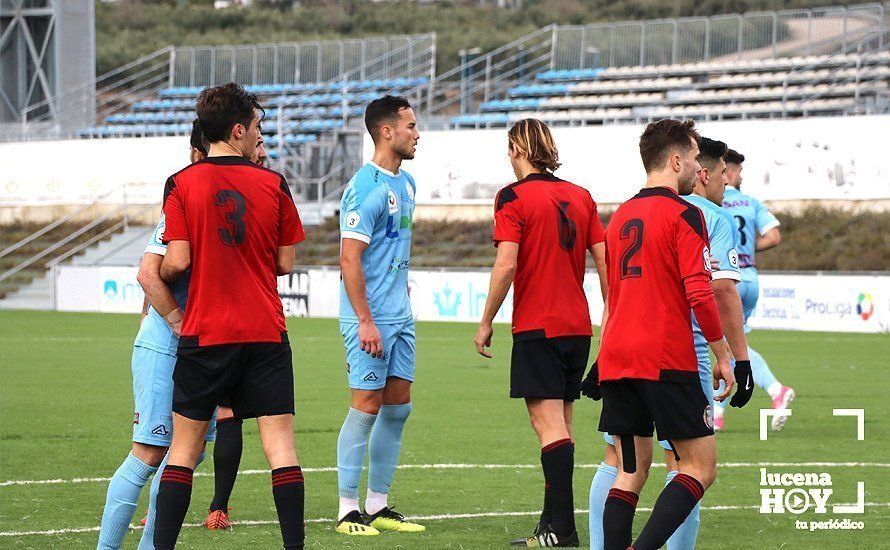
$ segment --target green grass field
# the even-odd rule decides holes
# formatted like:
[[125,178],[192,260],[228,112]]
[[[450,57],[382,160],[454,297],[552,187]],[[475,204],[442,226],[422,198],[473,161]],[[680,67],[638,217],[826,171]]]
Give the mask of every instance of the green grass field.
[[[543,484],[538,451],[522,402],[507,398],[510,342],[507,326],[498,326],[491,362],[474,354],[472,324],[419,323],[417,379],[414,389],[415,410],[406,428],[401,460],[404,466],[463,464],[463,468],[435,466],[402,468],[396,474],[391,501],[407,516],[459,516],[425,520],[427,532],[419,535],[388,534],[369,540],[354,540],[335,533],[330,518],[337,513],[336,472],[310,470],[335,466],[336,440],[348,403],[343,349],[335,320],[290,319],[289,326],[294,349],[297,447],[307,478],[306,518],[314,521],[307,527],[307,548],[501,548],[509,538],[528,534],[535,524]],[[705,495],[699,548],[889,548],[886,534],[890,525],[890,428],[887,424],[890,344],[889,336],[788,332],[754,332],[750,338],[783,382],[796,388],[798,397],[786,430],[759,441],[758,407],[769,407],[768,397],[758,390],[749,408],[728,411],[726,432],[718,436],[720,471],[716,485]],[[0,312],[0,495],[0,548],[95,548],[107,481],[129,450],[133,414],[130,356],[139,318],[125,315]],[[194,526],[182,530],[179,548],[275,548],[281,545],[267,472],[240,475],[231,502],[236,527],[228,532],[211,532]],[[865,514],[843,514],[761,515],[760,510],[760,463],[787,463],[769,468],[770,472],[829,472],[833,482],[830,504],[856,502],[856,481],[865,481]],[[600,405],[585,399],[575,409],[576,458],[575,507],[585,511],[590,481],[604,449],[596,428]],[[247,421],[242,471],[266,469],[255,422]],[[864,521],[864,531],[801,531],[794,522],[836,518]],[[200,523],[212,493],[211,477],[196,477],[188,523]],[[832,408],[865,408],[865,441],[856,441],[855,419],[832,417]],[[663,481],[664,466],[655,466],[639,507],[650,508]],[[587,513],[576,514],[583,545],[587,543]],[[130,532],[124,547],[135,548],[140,532]],[[635,523],[637,533],[648,514],[640,510]],[[14,480],[60,480],[40,483],[9,484]],[[209,459],[198,472],[213,472]]]

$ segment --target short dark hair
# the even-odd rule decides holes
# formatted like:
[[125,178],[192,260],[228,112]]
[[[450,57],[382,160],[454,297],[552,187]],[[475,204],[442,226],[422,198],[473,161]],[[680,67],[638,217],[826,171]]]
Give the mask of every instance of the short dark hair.
[[701,138],[696,130],[692,120],[681,121],[676,119],[664,119],[648,124],[640,138],[639,146],[642,162],[647,173],[658,170],[664,165],[670,152],[674,149],[679,149],[684,152],[690,150],[692,141],[699,142]]
[[199,119],[197,117],[193,122],[190,138],[190,146],[201,153],[205,158],[208,154],[210,144],[203,132]]
[[703,165],[707,164],[707,169],[713,169],[717,161],[726,155],[728,147],[724,142],[705,137],[701,137],[699,144],[700,155],[699,156],[699,163]]
[[745,156],[742,154],[732,149],[728,149],[728,150],[724,157],[726,162],[729,163],[742,164],[745,160]]
[[234,126],[239,123],[248,127],[254,115],[254,110],[261,110],[261,119],[264,112],[258,101],[256,94],[249,92],[235,82],[231,82],[223,85],[205,88],[198,96],[196,107],[199,121],[204,134],[211,143],[223,141],[228,139]]
[[379,135],[380,127],[384,124],[393,122],[398,118],[400,110],[412,108],[410,104],[406,98],[400,96],[386,95],[372,101],[367,107],[364,114],[366,128],[375,142]]

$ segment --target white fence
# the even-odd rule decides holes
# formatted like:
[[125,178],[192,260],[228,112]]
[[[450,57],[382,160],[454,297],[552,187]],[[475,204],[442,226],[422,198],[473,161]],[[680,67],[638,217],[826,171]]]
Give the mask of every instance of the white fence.
[[[753,328],[772,329],[873,333],[890,331],[890,275],[773,274],[761,275],[759,305],[751,321]],[[56,309],[63,311],[140,312],[144,295],[136,280],[137,267],[89,267],[61,266],[56,273]],[[488,273],[484,271],[418,271],[411,272],[409,283],[412,308],[417,320],[475,322],[480,319],[488,292]],[[279,278],[279,291],[288,317],[337,317],[339,304],[339,270],[329,268],[300,268],[290,275]],[[596,274],[587,274],[585,287],[594,323],[598,324],[603,308]],[[512,291],[495,321],[507,323],[512,315]]]

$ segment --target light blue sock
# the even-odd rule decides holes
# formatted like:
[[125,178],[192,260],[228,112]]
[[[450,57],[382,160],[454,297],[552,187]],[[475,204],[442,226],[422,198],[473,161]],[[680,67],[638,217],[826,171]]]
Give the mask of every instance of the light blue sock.
[[372,491],[382,494],[389,494],[390,486],[397,466],[404,426],[413,408],[412,402],[398,405],[383,405],[379,412],[377,420],[371,432],[369,443],[369,469],[368,488]]
[[773,384],[777,382],[777,378],[773,374],[764,358],[756,351],[748,347],[749,358],[751,362],[752,373],[755,384],[765,391]]
[[157,469],[144,463],[135,457],[131,452],[117,470],[109,483],[101,525],[97,549],[101,550],[110,549],[119,549],[129,527],[136,509],[140,493],[149,478]]
[[603,462],[599,466],[593,479],[591,484],[589,498],[589,518],[590,546],[591,550],[603,550],[604,546],[603,523],[603,513],[606,500],[609,492],[617,478],[618,468],[607,464]]
[[350,408],[339,433],[337,449],[338,479],[339,496],[345,498],[358,498],[358,491],[364,459],[368,445],[368,439],[378,416]]
[[[139,545],[137,550],[154,550],[153,541],[155,520],[156,518],[156,501],[162,475],[163,471],[167,464],[170,453],[166,454],[153,479],[150,488],[149,506],[146,517],[146,523],[142,533]],[[205,457],[205,451],[200,454],[196,467],[202,463]]]
[[[700,511],[701,503],[699,501],[689,514],[686,519],[668,540],[667,547],[668,550],[694,550],[700,524]],[[675,471],[669,471],[666,477],[665,485],[669,484],[679,472]]]

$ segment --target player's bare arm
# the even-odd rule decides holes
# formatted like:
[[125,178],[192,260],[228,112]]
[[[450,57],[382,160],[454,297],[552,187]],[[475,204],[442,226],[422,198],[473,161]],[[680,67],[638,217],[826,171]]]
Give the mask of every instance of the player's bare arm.
[[359,330],[358,334],[362,350],[374,357],[382,357],[383,351],[382,338],[379,330],[373,320],[367,299],[365,278],[362,266],[361,256],[369,244],[356,239],[344,238],[341,242],[340,264],[342,277],[346,293],[359,321]]
[[291,245],[287,246],[278,247],[276,261],[276,271],[278,275],[286,275],[291,273],[295,264],[295,246]]
[[477,352],[485,357],[492,358],[491,352],[487,350],[491,345],[491,338],[493,334],[492,322],[500,308],[512,284],[516,269],[519,250],[519,244],[507,241],[501,241],[498,246],[497,256],[491,274],[489,291],[481,322],[474,339]]
[[188,241],[180,240],[173,240],[168,243],[167,251],[160,268],[160,277],[166,282],[172,282],[176,280],[186,272],[190,265],[190,246]]
[[731,363],[731,358],[729,346],[725,339],[721,339],[717,341],[709,342],[709,346],[717,361],[713,364],[714,387],[715,390],[719,389],[719,383],[722,379],[725,384],[724,391],[719,395],[714,397],[716,401],[723,401],[730,395],[735,384],[735,377],[733,373]]
[[[180,335],[182,322],[184,316],[183,312],[174,298],[169,288],[161,276],[161,268],[164,260],[164,256],[148,252],[143,255],[137,275],[137,280],[145,292],[146,302],[152,306],[168,323],[177,335]],[[147,306],[144,311],[147,315]]]
[[608,309],[607,305],[608,291],[608,280],[606,264],[606,256],[605,243],[601,242],[593,245],[589,250],[594,260],[598,275],[602,298],[604,303],[604,308],[600,326],[601,334],[605,328],[608,317]]
[[775,227],[768,230],[756,240],[755,250],[758,252],[768,250],[776,247],[781,244],[781,233],[779,227]]
[[736,288],[736,280],[725,278],[712,281],[711,285],[714,292],[722,327],[733,356],[737,360],[748,360],[747,342],[744,332],[744,325],[741,299]]

